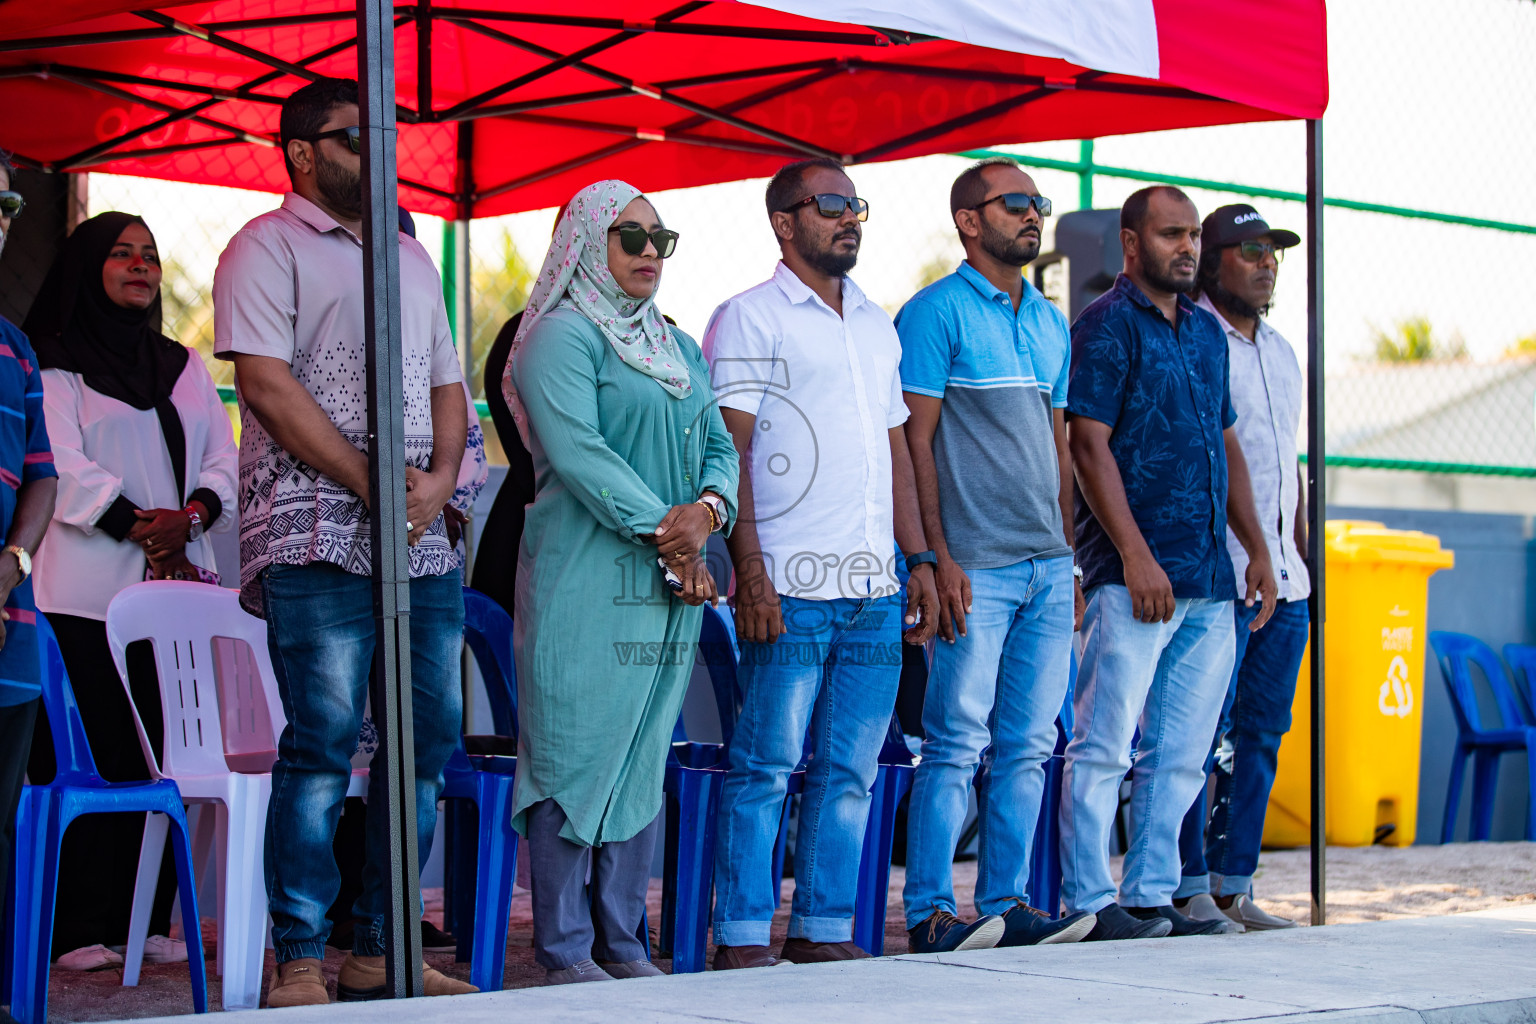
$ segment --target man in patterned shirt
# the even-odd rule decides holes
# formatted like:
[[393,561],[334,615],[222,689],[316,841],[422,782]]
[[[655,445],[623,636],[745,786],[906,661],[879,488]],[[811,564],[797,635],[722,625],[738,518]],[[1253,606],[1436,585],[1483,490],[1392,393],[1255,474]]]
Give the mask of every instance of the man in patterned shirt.
[[[1098,914],[1090,940],[1216,933],[1228,930],[1226,921],[1194,921],[1175,910],[1171,900],[1180,880],[1179,827],[1204,779],[1203,765],[1233,666],[1235,576],[1226,545],[1228,520],[1250,559],[1245,575],[1244,604],[1262,603],[1249,628],[1261,628],[1275,609],[1276,585],[1236,430],[1229,390],[1227,341],[1213,316],[1190,301],[1200,254],[1201,223],[1193,203],[1179,190],[1161,185],[1132,193],[1122,208],[1120,232],[1125,268],[1110,291],[1088,306],[1073,325],[1067,415],[1076,480],[1075,545],[1087,598],[1073,736],[1065,755],[1061,833],[1064,901],[1071,910]],[[1132,782],[1130,842],[1118,895],[1109,872],[1108,839],[1137,726],[1141,728]]]
[[[267,619],[269,643],[287,718],[274,769],[266,839],[265,866],[277,966],[267,1003],[269,1007],[328,1002],[320,965],[329,928],[325,915],[340,882],[331,848],[364,708],[375,643],[370,544],[359,117],[356,82],[326,78],[301,88],[283,103],[279,131],[293,188],[279,208],[246,224],[222,254],[215,278],[215,352],[235,363],[242,418],[240,473],[242,603]],[[460,571],[441,514],[454,492],[466,439],[465,393],[435,269],[421,244],[402,233],[399,260],[404,401],[417,827],[420,863],[428,861],[444,764],[458,741],[461,710],[458,676],[463,617]],[[385,993],[383,933],[388,821],[380,814],[370,823],[363,892],[356,903],[353,948],[337,979],[339,999],[378,998]],[[429,996],[473,990],[424,967],[424,989]],[[370,794],[383,800],[383,764],[372,765]]]

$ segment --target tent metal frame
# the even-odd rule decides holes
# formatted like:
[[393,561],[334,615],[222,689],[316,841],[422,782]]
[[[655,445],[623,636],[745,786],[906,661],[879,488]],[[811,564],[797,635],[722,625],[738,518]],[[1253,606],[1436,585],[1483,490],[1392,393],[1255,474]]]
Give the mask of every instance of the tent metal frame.
[[[56,162],[17,155],[19,165],[63,173],[117,160],[241,144],[278,145],[275,139],[204,114],[227,99],[280,104],[282,97],[257,91],[286,76],[315,80],[312,65],[356,46],[363,132],[365,338],[368,380],[373,581],[377,635],[373,705],[380,720],[390,854],[386,936],[387,987],[396,998],[421,993],[420,940],[413,897],[418,876],[410,670],[409,552],[406,544],[397,231],[393,230],[398,185],[455,201],[462,236],[478,202],[658,140],[794,158],[808,153],[863,163],[1064,91],[1075,90],[1225,102],[1190,90],[1136,82],[1116,82],[1093,70],[1062,78],[887,63],[846,56],[647,84],[594,65],[588,59],[639,36],[656,33],[725,40],[747,38],[876,47],[902,45],[928,38],[869,26],[865,32],[798,31],[678,21],[711,5],[711,0],[692,0],[645,21],[565,15],[392,4],[386,0],[357,0],[355,9],[195,25],[151,9],[133,12],[148,23],[142,28],[2,41],[0,54],[184,37],[251,60],[271,70],[232,90],[50,62],[0,69],[0,77],[53,77],[159,111],[165,116]],[[984,82],[1019,90],[993,103],[854,154],[842,154],[753,122],[737,113],[837,74],[860,70]],[[1307,126],[1308,380],[1308,563],[1312,576],[1311,743],[1311,923],[1326,921],[1324,738],[1325,495],[1323,373],[1323,159],[1321,119]],[[622,141],[482,189],[475,182],[471,162],[474,121],[497,117],[624,137]],[[453,24],[544,59],[546,63],[442,110],[433,105],[431,33],[438,22]],[[460,123],[458,176],[453,191],[398,179],[394,146],[398,124]],[[353,20],[357,35],[296,60],[285,60],[229,38],[229,32]],[[535,111],[627,96],[644,96],[688,113],[685,119],[657,127],[567,118]],[[606,89],[522,101],[491,103],[568,67],[604,81]],[[498,28],[519,24],[605,30],[612,34],[565,54]],[[395,33],[403,29],[417,32],[417,107],[411,110],[395,100]],[[680,96],[680,89],[785,76],[796,76],[717,107]],[[212,139],[137,149],[122,148],[173,123],[189,121],[226,134]],[[187,107],[131,92],[127,85],[195,97]],[[757,138],[744,140],[697,133],[707,125],[724,126]]]
[[[1114,80],[1095,70],[1061,78],[838,57],[649,83],[607,70],[588,58],[650,33],[723,40],[748,38],[878,48],[905,45],[928,37],[872,27],[862,32],[774,29],[678,20],[711,6],[712,0],[690,0],[650,20],[630,21],[614,18],[439,7],[423,3],[388,5],[394,32],[417,33],[417,106],[396,105],[396,120],[408,124],[441,124],[499,118],[645,142],[664,141],[779,157],[824,156],[855,165],[1069,90],[1225,102],[1184,88]],[[279,105],[283,97],[259,90],[288,75],[310,81],[321,76],[310,67],[359,45],[358,36],[297,59],[284,59],[230,38],[232,32],[354,21],[355,11],[343,10],[194,24],[151,9],[133,12],[149,24],[142,28],[0,41],[0,54],[178,38],[193,39],[268,67],[268,72],[232,89],[51,62],[0,69],[0,77],[62,78],[84,88],[153,109],[166,115],[68,156],[50,162],[19,153],[24,166],[55,172],[79,171],[110,162],[243,144],[276,146],[276,138],[205,114],[225,100]],[[843,153],[753,122],[739,112],[835,74],[856,72],[904,74],[1007,87],[1017,90],[987,106],[855,153]],[[437,23],[451,24],[542,59],[544,63],[441,110],[433,105],[431,37]],[[639,95],[693,115],[685,121],[664,124],[615,123],[536,112],[566,106]],[[468,194],[409,180],[399,182],[406,188],[450,200],[472,217],[478,202],[625,151],[631,145],[609,146]],[[567,54],[518,36],[499,26],[555,26],[612,32]],[[681,94],[683,90],[801,73],[804,78],[713,107]],[[515,101],[504,98],[567,68],[603,81],[607,88]],[[184,120],[224,134],[215,137],[163,146],[129,148],[135,141]],[[185,107],[128,88],[195,97]],[[706,125],[733,129],[749,138],[699,133]]]

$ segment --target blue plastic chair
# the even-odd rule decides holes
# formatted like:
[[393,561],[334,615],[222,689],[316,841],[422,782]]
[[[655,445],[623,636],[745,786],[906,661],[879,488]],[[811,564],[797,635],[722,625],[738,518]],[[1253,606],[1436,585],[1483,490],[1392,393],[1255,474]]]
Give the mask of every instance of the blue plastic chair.
[[[1514,690],[1497,655],[1489,646],[1469,635],[1435,630],[1428,634],[1448,690],[1458,730],[1442,824],[1441,843],[1453,842],[1467,756],[1475,757],[1474,767],[1470,840],[1479,841],[1490,839],[1498,768],[1502,754],[1524,750],[1527,754],[1532,782],[1532,793],[1536,796],[1536,724]],[[1470,666],[1475,665],[1481,670],[1492,693],[1500,721],[1484,725]],[[1525,839],[1536,840],[1536,799],[1527,815]],[[1533,656],[1516,648],[1517,672],[1528,672]]]
[[[445,905],[450,929],[457,939],[456,960],[471,963],[471,982],[482,991],[501,990],[504,980],[508,922],[517,858],[518,838],[511,826],[511,808],[517,757],[497,753],[469,755],[462,740],[444,770],[446,858],[449,867]],[[513,660],[511,617],[489,597],[466,586],[463,591],[465,606],[465,639],[482,673],[497,735],[510,741],[514,751],[517,737],[515,666]]]
[[691,742],[685,738],[681,714],[674,732],[674,742],[664,771],[665,819],[662,912],[658,937],[661,956],[671,955],[673,974],[702,972],[705,968],[713,877],[717,810],[726,770],[724,751],[734,731],[737,708],[736,655],[733,630],[726,614],[706,603],[698,646],[713,685],[723,744]]
[[[706,605],[699,647],[714,689],[724,744],[675,742],[667,768],[668,815],[660,948],[673,956],[673,974],[701,972],[705,967],[713,878],[713,865],[718,805],[727,767],[725,751],[733,734],[740,693],[736,672],[737,654],[729,614]],[[873,955],[882,955],[895,810],[909,790],[915,765],[894,722],[881,756],[861,856],[854,929],[856,943]],[[772,862],[774,884],[781,885],[785,855],[789,802],[804,790],[804,759],[788,779],[784,812]]]
[[1536,723],[1536,645],[1510,643],[1503,647],[1504,657],[1514,676],[1517,686],[1524,686],[1521,693],[1528,716],[1526,720]]
[[48,785],[23,786],[17,815],[11,895],[5,925],[10,1011],[22,1024],[43,1024],[47,1016],[47,999],[60,847],[71,822],[88,814],[134,812],[166,814],[170,823],[195,1013],[207,1013],[205,956],[197,904],[188,829],[180,793],[173,781],[107,782],[98,773],[54,633],[42,614],[37,615],[43,706],[51,726],[58,774]]
[[871,800],[857,882],[853,941],[864,951],[875,957],[883,955],[895,819],[899,807],[910,791],[916,768],[916,760],[907,748],[898,723],[893,716],[886,742],[880,754],[876,780],[871,789]]

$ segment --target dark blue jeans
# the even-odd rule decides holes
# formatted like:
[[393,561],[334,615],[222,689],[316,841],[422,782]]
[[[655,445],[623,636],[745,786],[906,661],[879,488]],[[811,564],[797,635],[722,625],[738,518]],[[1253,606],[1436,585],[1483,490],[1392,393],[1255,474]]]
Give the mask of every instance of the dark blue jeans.
[[[274,764],[265,843],[265,875],[277,963],[304,957],[322,958],[331,926],[325,917],[341,882],[331,846],[350,777],[351,761],[364,711],[376,641],[371,580],[323,562],[300,566],[274,565],[263,576],[269,648],[287,721]],[[461,696],[458,676],[464,617],[460,572],[410,581],[411,668],[419,864],[426,864],[431,848],[444,766],[458,743],[461,725]],[[369,815],[363,890],[353,909],[357,922],[353,950],[360,956],[381,956],[389,821],[380,813]],[[375,807],[385,806],[384,758],[375,757],[370,770],[369,801]],[[418,892],[412,894],[414,919],[421,914]]]
[[1180,837],[1183,877],[1174,898],[1185,899],[1202,892],[1230,896],[1249,892],[1258,861],[1268,799],[1275,778],[1279,745],[1290,727],[1297,677],[1309,635],[1308,601],[1281,601],[1270,621],[1255,633],[1248,629],[1259,608],[1236,603],[1237,660],[1207,770],[1215,776],[1215,802],[1207,827],[1204,789],[1184,819]]

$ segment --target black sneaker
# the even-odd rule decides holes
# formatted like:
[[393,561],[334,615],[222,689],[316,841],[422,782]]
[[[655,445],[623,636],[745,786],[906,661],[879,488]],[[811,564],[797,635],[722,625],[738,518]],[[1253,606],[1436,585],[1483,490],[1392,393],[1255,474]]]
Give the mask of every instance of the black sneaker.
[[1083,941],[1099,941],[1164,937],[1171,933],[1172,923],[1156,915],[1152,920],[1144,920],[1134,916],[1116,903],[1112,903],[1098,910],[1096,924]]
[[994,948],[1003,936],[1006,928],[1003,918],[995,915],[985,916],[968,925],[949,912],[938,911],[909,931],[909,952],[914,953],[929,953],[952,952]]
[[1125,908],[1128,914],[1142,921],[1150,923],[1160,920],[1167,920],[1171,926],[1171,931],[1166,933],[1175,937],[1201,935],[1224,934],[1232,930],[1228,921],[1203,921],[1194,919],[1181,914],[1170,905],[1153,908]]
[[422,949],[424,953],[454,953],[457,949],[457,940],[454,936],[445,932],[424,918],[420,923]]
[[1089,934],[1096,924],[1096,914],[1081,912],[1067,915],[1058,920],[1051,919],[1045,912],[1030,906],[1022,900],[1016,900],[1016,905],[1001,915],[1005,925],[1004,935],[998,943],[998,947],[1006,947],[1077,942]]

